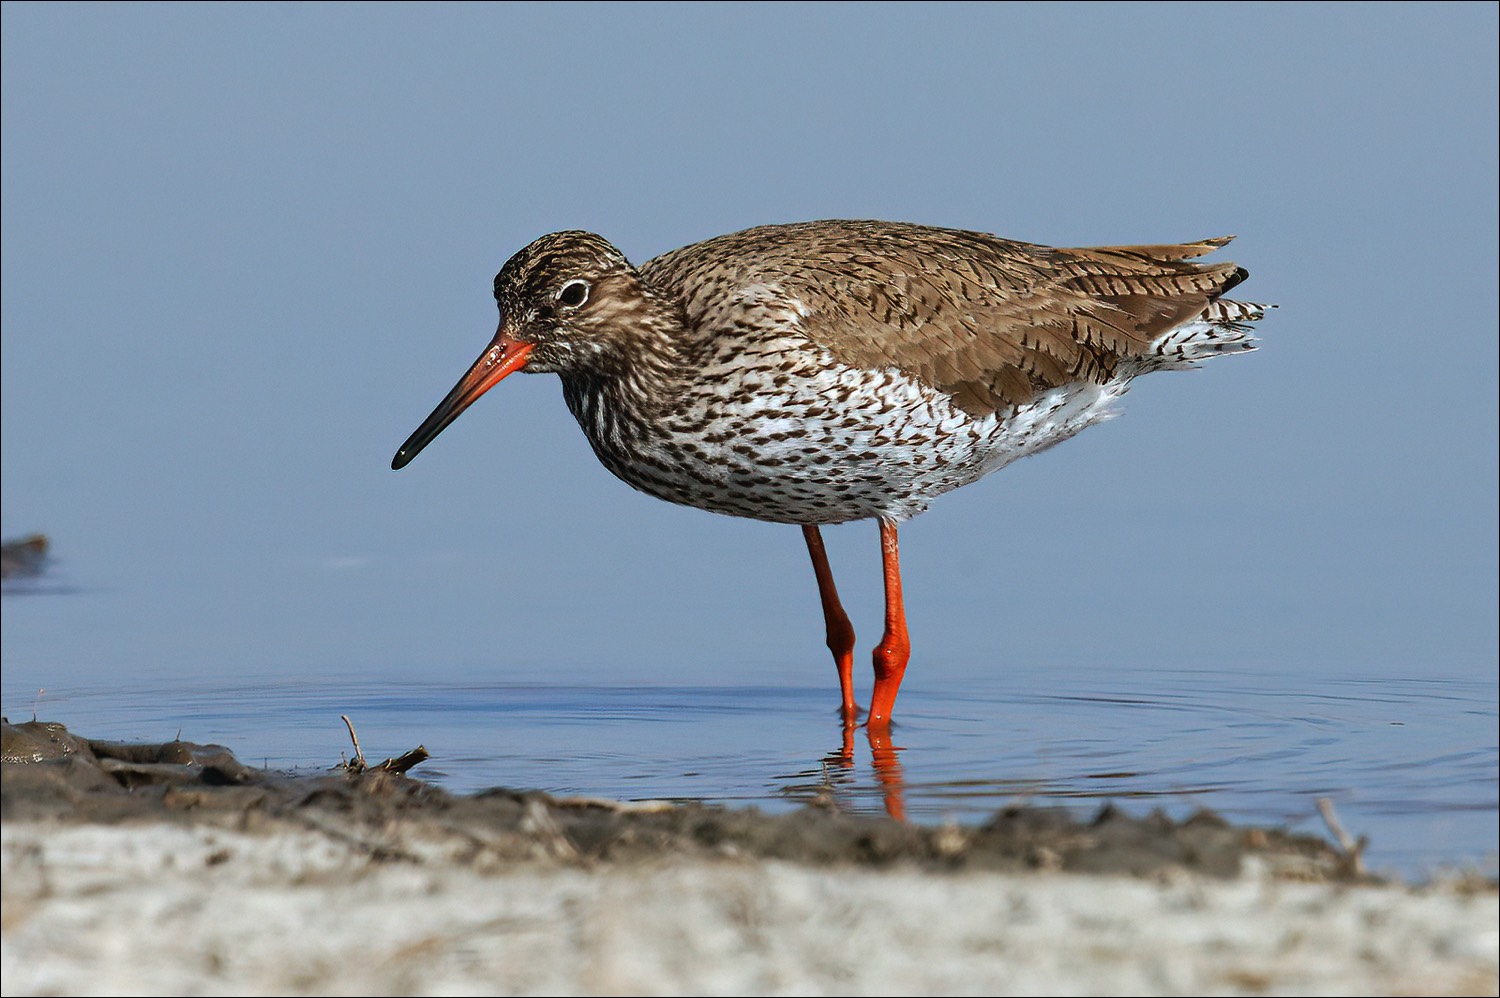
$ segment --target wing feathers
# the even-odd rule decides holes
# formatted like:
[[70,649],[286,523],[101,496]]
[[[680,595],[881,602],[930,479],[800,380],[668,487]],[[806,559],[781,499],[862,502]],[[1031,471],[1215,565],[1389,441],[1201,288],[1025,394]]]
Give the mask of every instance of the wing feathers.
[[642,267],[644,277],[703,307],[688,317],[695,324],[734,321],[712,315],[715,301],[749,285],[781,289],[807,337],[843,363],[873,368],[896,367],[948,393],[960,408],[977,415],[1028,403],[1039,393],[1078,379],[1106,383],[1123,362],[1151,358],[1152,345],[1175,329],[1200,318],[1211,324],[1245,322],[1260,317],[1255,307],[1219,303],[1220,296],[1249,276],[1236,264],[1189,262],[1225,246],[1232,236],[1174,245],[1053,248],[1011,241],[981,233],[881,222],[814,222],[747,230],[674,251]]

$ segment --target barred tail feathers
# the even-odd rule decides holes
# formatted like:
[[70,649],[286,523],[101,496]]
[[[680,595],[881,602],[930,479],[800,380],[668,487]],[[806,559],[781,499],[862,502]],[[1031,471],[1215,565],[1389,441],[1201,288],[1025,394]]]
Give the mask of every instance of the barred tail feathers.
[[1148,370],[1170,370],[1195,368],[1203,361],[1218,357],[1246,353],[1257,349],[1252,323],[1264,318],[1266,310],[1275,306],[1216,298],[1195,318],[1172,329],[1153,343],[1148,354],[1142,358]]

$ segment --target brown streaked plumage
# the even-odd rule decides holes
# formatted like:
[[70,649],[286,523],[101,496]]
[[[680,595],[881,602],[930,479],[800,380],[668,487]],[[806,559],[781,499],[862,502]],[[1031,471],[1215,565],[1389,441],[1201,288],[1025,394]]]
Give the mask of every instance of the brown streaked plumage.
[[886,633],[875,653],[876,681],[868,720],[872,731],[886,728],[909,653],[900,589],[896,525],[944,493],[1067,438],[1104,417],[1135,376],[1253,349],[1248,324],[1262,316],[1262,307],[1220,297],[1248,275],[1234,264],[1193,262],[1230,241],[1224,237],[1189,244],[1056,249],[973,232],[876,221],[825,221],[753,228],[675,250],[635,268],[601,236],[575,230],[543,236],[511,258],[495,279],[501,324],[492,344],[392,460],[400,469],[479,395],[515,369],[559,373],[568,405],[605,467],[635,488],[665,499],[719,512],[802,525],[816,573],[841,684],[843,717],[853,724],[852,630],[839,602],[818,531],[819,525],[873,517],[880,523],[887,592]]
[[1107,381],[1122,360],[1147,353],[1155,337],[1195,316],[1249,274],[1232,263],[1205,264],[1183,263],[1226,245],[1231,237],[1180,245],[1054,249],[972,232],[872,222],[812,223],[756,228],[712,239],[659,256],[642,267],[643,277],[691,302],[697,290],[754,281],[783,288],[787,294],[815,305],[801,328],[842,363],[865,368],[896,367],[950,394],[963,410],[975,416],[1026,403],[1039,391],[1077,380]]

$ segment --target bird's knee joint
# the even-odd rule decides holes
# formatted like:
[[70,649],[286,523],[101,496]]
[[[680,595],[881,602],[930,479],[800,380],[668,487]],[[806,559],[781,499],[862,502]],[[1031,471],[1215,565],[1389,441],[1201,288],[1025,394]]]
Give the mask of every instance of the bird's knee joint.
[[846,621],[841,624],[830,624],[827,629],[826,636],[826,643],[831,652],[837,655],[846,654],[852,650],[855,644],[855,634],[850,624]]
[[877,677],[883,677],[891,675],[897,675],[903,672],[909,659],[909,649],[899,645],[889,645],[883,643],[874,650],[873,656],[874,666]]

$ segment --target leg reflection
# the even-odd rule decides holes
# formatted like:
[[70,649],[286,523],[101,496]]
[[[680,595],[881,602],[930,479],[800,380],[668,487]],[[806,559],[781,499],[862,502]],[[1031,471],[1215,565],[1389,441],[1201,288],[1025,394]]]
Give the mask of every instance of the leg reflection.
[[[873,766],[876,777],[881,786],[886,812],[892,819],[905,822],[904,787],[904,775],[898,756],[903,749],[892,744],[890,726],[872,727],[867,728]],[[849,735],[846,730],[846,746]]]
[[[885,726],[878,728],[866,728],[874,774],[879,785],[886,814],[896,820],[905,822],[904,773],[899,758],[904,749],[891,743],[891,727]],[[848,809],[853,803],[849,795],[858,793],[859,781],[856,777],[853,734],[856,728],[853,724],[843,724],[839,747],[827,753],[822,760],[823,777],[817,795],[818,799],[841,809]],[[804,790],[806,785],[799,785],[798,790]]]

